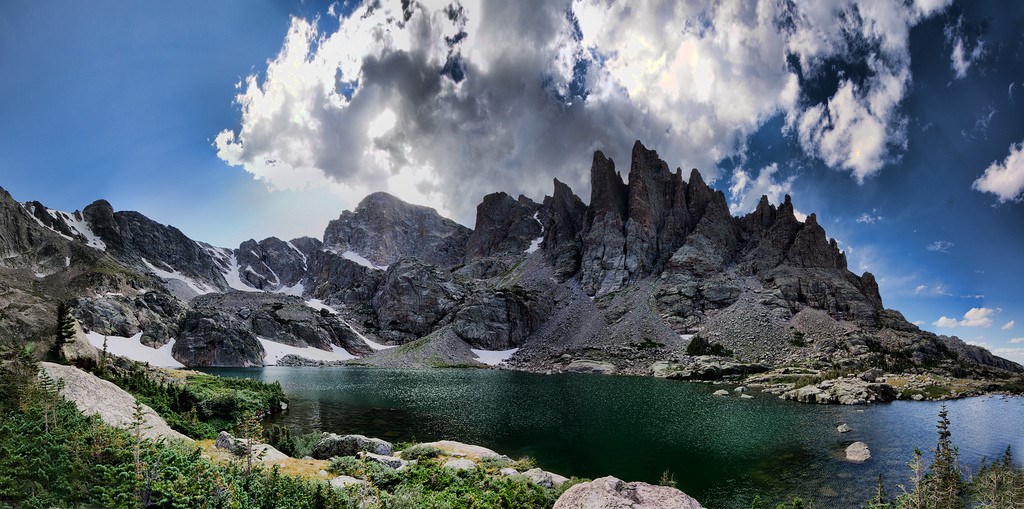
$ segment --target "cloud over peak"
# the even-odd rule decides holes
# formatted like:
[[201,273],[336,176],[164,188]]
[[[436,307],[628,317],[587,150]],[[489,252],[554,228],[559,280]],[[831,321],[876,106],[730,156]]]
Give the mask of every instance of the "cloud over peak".
[[[910,83],[909,28],[945,7],[945,1],[898,2],[781,3],[770,1],[613,3],[578,0],[559,2],[372,2],[338,18],[337,31],[322,30],[317,22],[294,17],[280,52],[269,60],[264,74],[246,77],[236,98],[241,110],[240,126],[220,132],[214,143],[219,157],[277,190],[328,186],[353,203],[370,190],[388,190],[409,201],[428,202],[468,223],[477,198],[498,189],[539,197],[549,191],[550,177],[560,178],[586,197],[588,187],[586,161],[593,150],[602,149],[624,161],[633,140],[642,139],[673,166],[696,167],[713,181],[719,160],[742,152],[747,138],[780,113],[806,153],[861,180],[879,171],[905,143],[905,123],[897,111]],[[838,61],[866,68],[862,76],[829,77]],[[786,186],[788,181],[760,182],[765,170],[747,178],[751,185]],[[824,95],[808,92],[809,83],[834,80]]]

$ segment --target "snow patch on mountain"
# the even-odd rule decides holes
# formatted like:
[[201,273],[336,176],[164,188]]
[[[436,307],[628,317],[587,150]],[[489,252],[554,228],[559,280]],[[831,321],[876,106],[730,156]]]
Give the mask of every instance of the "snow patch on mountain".
[[114,336],[105,336],[97,332],[91,331],[86,333],[87,340],[99,350],[103,349],[105,339],[108,353],[116,355],[140,362],[148,363],[153,366],[179,368],[185,367],[181,363],[174,359],[171,353],[176,340],[171,339],[168,343],[158,348],[152,348],[141,343],[142,331],[129,338]]
[[387,270],[389,266],[378,266],[358,253],[350,250],[342,253],[341,256],[360,265],[376,270]]
[[257,337],[265,352],[264,361],[264,365],[275,365],[284,357],[288,355],[293,355],[312,360],[323,361],[341,361],[355,359],[356,357],[344,349],[333,344],[330,351],[320,349],[312,347],[296,347],[275,342],[261,337]]
[[88,246],[97,249],[101,251],[105,251],[107,246],[91,229],[87,222],[77,214],[69,214],[64,212],[47,210],[52,215],[59,214],[63,217],[64,221],[71,229],[75,231],[84,238]]
[[476,349],[471,349],[471,351],[474,355],[476,360],[481,363],[493,366],[499,365],[508,359],[517,352],[520,348],[514,348],[512,349],[495,351]]
[[173,281],[178,281],[182,283],[191,290],[200,295],[217,292],[216,289],[200,283],[181,273],[176,270],[168,271],[157,267],[143,257],[143,262],[153,274],[169,283]]
[[544,226],[543,222],[539,218],[539,211],[534,213],[533,219],[537,221],[541,228],[541,232],[540,236],[532,240],[530,245],[524,252],[528,254],[532,254],[538,250],[543,240],[544,234]]
[[[338,318],[358,337],[368,346],[374,350],[384,350],[393,348],[397,345],[385,345],[372,341],[353,327],[345,319]],[[319,299],[307,299],[305,302],[307,306],[317,310],[326,310],[333,315],[337,315],[338,314],[336,310]]]

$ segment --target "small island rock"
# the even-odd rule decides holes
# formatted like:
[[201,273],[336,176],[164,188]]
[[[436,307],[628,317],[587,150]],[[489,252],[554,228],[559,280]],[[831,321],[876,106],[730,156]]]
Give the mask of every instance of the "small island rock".
[[871,454],[867,444],[863,442],[855,442],[847,447],[845,451],[846,457],[847,460],[855,463],[861,463],[871,458]]

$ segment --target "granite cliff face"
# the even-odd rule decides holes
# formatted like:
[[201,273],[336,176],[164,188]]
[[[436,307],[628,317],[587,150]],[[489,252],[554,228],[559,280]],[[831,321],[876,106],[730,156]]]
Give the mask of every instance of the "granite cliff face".
[[[158,224],[135,212],[117,212],[103,199],[74,214],[51,210],[38,202],[18,203],[5,193],[0,195],[0,331],[43,342],[52,332],[56,300],[65,300],[85,330],[126,338],[141,333],[142,344],[156,348],[174,340],[173,356],[188,366],[261,366],[267,354],[261,340],[284,346],[346,352],[357,363],[388,366],[464,365],[477,363],[481,351],[506,351],[508,367],[527,370],[621,372],[689,379],[730,372],[756,372],[784,364],[847,370],[877,367],[961,376],[989,376],[1024,371],[1020,366],[962,341],[921,331],[896,311],[884,309],[875,276],[849,272],[845,256],[812,214],[799,220],[789,197],[776,206],[763,197],[753,213],[733,218],[723,193],[706,185],[698,171],[673,170],[639,141],[633,147],[626,178],[601,151],[593,154],[589,205],[558,179],[541,203],[499,192],[483,197],[473,230],[440,216],[434,209],[407,204],[385,193],[374,193],[327,225],[322,238],[247,240],[236,248],[221,248],[194,241],[173,227]],[[687,355],[687,347],[695,336],[733,352],[730,358]]]

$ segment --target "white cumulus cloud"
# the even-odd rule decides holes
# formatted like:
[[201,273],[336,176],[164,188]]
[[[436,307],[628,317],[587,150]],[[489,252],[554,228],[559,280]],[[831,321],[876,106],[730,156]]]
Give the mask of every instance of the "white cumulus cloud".
[[985,328],[989,327],[993,324],[992,315],[996,314],[1001,310],[990,308],[981,307],[979,308],[971,308],[966,312],[961,320],[942,316],[932,324],[941,328],[968,327],[980,327]]
[[1001,327],[1001,330],[1010,330],[1014,328],[1015,326],[1015,320],[1011,320],[1007,322]]
[[1024,141],[1010,145],[1010,154],[1001,162],[993,162],[972,185],[973,190],[995,194],[999,203],[1014,201],[1021,201],[1024,196]]
[[[352,203],[371,190],[388,190],[410,201],[428,203],[470,224],[478,197],[498,189],[538,197],[550,191],[550,177],[558,177],[586,198],[589,190],[586,162],[596,148],[625,164],[634,139],[641,139],[673,166],[698,168],[713,181],[717,161],[743,152],[747,137],[781,113],[806,152],[860,180],[879,171],[905,143],[905,123],[896,112],[910,85],[909,31],[912,26],[947,7],[944,0],[800,2],[752,1],[657,1],[636,3],[589,0],[443,3],[385,0],[361,5],[332,31],[321,29],[317,22],[294,17],[281,49],[261,71],[244,79],[236,99],[242,113],[239,126],[219,132],[214,142],[219,158],[277,189],[330,188]],[[865,79],[844,78],[829,98],[809,98],[801,83],[831,69],[838,60],[868,67]]]

